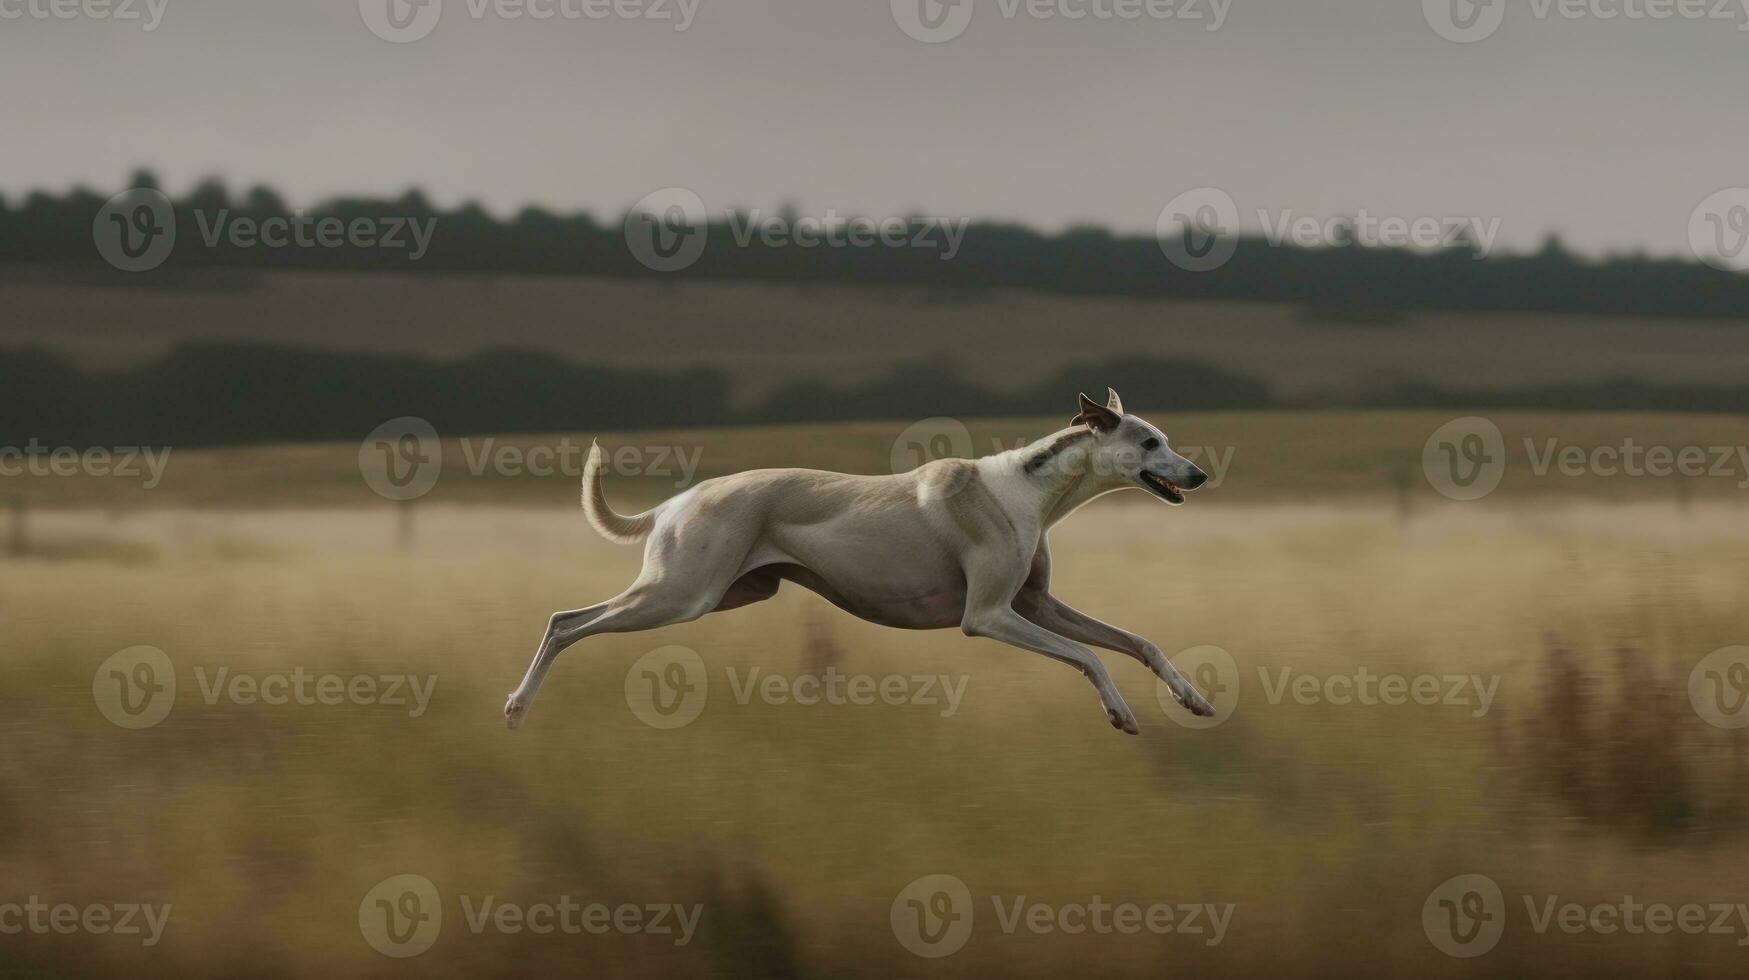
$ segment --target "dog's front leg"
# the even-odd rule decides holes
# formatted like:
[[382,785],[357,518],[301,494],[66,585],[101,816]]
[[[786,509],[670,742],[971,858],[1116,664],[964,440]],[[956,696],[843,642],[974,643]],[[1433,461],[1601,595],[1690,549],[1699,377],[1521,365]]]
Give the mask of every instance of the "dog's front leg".
[[961,627],[967,635],[987,637],[1044,655],[1076,667],[1095,685],[1112,726],[1130,734],[1137,734],[1139,729],[1134,716],[1117,690],[1105,666],[1090,649],[1023,618],[1011,605],[1024,569],[1011,580],[1001,572],[1001,563],[989,562],[981,573],[977,562],[967,568],[967,600]]
[[1000,607],[974,614],[969,611],[961,629],[968,635],[988,637],[1018,647],[1036,652],[1075,666],[1095,685],[1112,726],[1130,734],[1137,734],[1139,730],[1135,717],[1117,690],[1106,668],[1090,650],[1028,621],[1009,608]]
[[1034,623],[1068,638],[1125,654],[1145,664],[1167,685],[1179,702],[1195,715],[1212,717],[1216,710],[1185,676],[1173,666],[1156,645],[1146,639],[1092,617],[1045,593],[1031,595],[1023,594],[1015,603],[1017,611]]

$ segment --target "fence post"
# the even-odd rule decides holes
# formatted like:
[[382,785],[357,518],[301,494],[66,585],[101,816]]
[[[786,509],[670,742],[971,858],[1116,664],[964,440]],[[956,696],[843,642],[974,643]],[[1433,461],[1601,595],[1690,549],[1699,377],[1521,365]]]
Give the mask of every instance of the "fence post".
[[1399,526],[1405,527],[1410,523],[1413,507],[1412,489],[1414,484],[1413,467],[1405,466],[1397,470],[1393,480],[1396,492],[1396,515]]
[[410,552],[413,547],[415,533],[414,512],[414,500],[409,499],[398,502],[396,506],[397,516],[396,543],[396,550],[404,554]]
[[21,495],[13,498],[11,510],[8,551],[12,556],[25,556],[29,550],[27,504],[25,498]]

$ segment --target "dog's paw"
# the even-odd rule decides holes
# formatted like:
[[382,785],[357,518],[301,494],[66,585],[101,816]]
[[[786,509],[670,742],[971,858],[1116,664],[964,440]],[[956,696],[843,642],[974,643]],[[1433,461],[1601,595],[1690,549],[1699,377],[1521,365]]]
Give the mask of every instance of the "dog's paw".
[[528,703],[511,694],[507,701],[504,712],[507,728],[511,730],[516,730],[522,722],[528,710]]
[[1139,734],[1139,727],[1132,713],[1126,710],[1121,711],[1107,708],[1108,718],[1113,727],[1128,734],[1134,735]]
[[1188,681],[1175,673],[1162,678],[1175,700],[1193,715],[1200,717],[1213,717],[1216,713],[1215,707]]
[[1212,717],[1216,714],[1216,710],[1210,702],[1193,687],[1187,687],[1184,692],[1176,692],[1181,705],[1197,717]]

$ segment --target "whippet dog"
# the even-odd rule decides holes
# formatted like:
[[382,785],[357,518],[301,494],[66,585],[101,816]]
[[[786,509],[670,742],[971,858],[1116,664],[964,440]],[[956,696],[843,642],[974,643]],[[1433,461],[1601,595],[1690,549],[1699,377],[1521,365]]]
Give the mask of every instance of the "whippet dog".
[[1209,717],[1215,710],[1152,642],[1079,612],[1050,594],[1049,529],[1096,496],[1135,486],[1175,506],[1208,478],[1201,469],[1169,448],[1165,435],[1151,423],[1124,413],[1117,392],[1102,406],[1084,396],[1069,427],[1019,449],[977,459],[941,459],[897,475],[872,476],[800,469],[758,470],[707,480],[635,517],[611,511],[603,495],[601,451],[592,445],[582,479],[582,505],[590,525],[610,541],[629,544],[647,537],[641,573],[628,589],[606,602],[553,614],[530,667],[504,709],[509,728],[519,727],[553,661],[564,649],[593,634],[635,632],[688,621],[771,598],[785,579],[810,589],[845,611],[876,624],[909,629],[959,628],[1073,665],[1094,684],[1113,727],[1136,735],[1137,721],[1088,643],[1124,654],[1146,664],[1189,712]]

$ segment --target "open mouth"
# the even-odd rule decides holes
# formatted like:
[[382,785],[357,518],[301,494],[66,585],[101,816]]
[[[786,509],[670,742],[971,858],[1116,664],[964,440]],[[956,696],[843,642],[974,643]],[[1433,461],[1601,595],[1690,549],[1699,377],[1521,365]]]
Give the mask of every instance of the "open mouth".
[[1157,495],[1172,505],[1181,505],[1184,501],[1184,495],[1178,486],[1168,479],[1148,471],[1141,471],[1140,478],[1142,482]]

